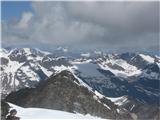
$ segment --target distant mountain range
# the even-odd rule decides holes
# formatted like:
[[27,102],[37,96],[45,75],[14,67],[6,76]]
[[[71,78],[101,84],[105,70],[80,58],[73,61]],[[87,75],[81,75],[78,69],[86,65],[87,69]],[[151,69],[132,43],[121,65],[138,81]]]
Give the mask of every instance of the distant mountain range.
[[[159,114],[160,86],[160,57],[158,56],[134,53],[108,54],[100,51],[96,51],[76,54],[75,52],[71,52],[66,49],[61,48],[57,49],[51,53],[37,49],[25,48],[16,48],[11,50],[3,49],[0,50],[1,60],[1,69],[2,97],[8,101],[21,106],[28,107],[39,107],[55,109],[71,112],[78,112],[84,114],[88,113],[92,115],[104,118],[113,118],[117,115],[117,118],[133,118],[137,117],[143,119],[153,118],[157,119]],[[82,102],[77,98],[78,94],[83,97]],[[98,114],[97,110],[102,112]],[[149,114],[144,114],[145,112],[149,112]],[[99,106],[96,111],[96,106]],[[103,107],[100,103],[105,105]],[[88,107],[92,105],[92,108]],[[54,99],[55,101],[51,104]],[[83,86],[82,88],[78,86]],[[25,97],[22,95],[25,94]],[[90,100],[90,102],[86,101]]]

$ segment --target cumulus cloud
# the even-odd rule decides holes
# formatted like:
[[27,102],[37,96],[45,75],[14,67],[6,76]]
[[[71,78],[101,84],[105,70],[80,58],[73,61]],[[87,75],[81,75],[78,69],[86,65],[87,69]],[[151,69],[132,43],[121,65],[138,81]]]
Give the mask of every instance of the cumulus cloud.
[[159,11],[157,2],[33,2],[32,6],[34,10],[34,14],[29,12],[30,13],[24,13],[19,21],[11,24],[7,23],[3,23],[2,28],[2,43],[6,44],[8,40],[11,44],[15,44],[16,41],[18,45],[19,44],[24,44],[28,45],[39,44],[60,45],[75,47],[86,48],[105,48],[109,50],[134,50],[141,50],[158,51],[158,44],[159,40],[158,36],[159,30]]

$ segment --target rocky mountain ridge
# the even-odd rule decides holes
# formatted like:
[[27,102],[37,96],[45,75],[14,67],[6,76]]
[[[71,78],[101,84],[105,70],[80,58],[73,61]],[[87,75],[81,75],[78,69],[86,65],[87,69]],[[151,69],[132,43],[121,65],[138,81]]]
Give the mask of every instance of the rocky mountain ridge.
[[[130,117],[135,116],[142,119],[157,119],[159,115],[159,106],[160,92],[159,88],[160,78],[160,58],[157,56],[153,56],[142,54],[133,53],[113,54],[108,54],[101,52],[86,53],[76,54],[70,53],[65,50],[57,50],[53,53],[42,51],[37,49],[23,48],[17,48],[9,51],[3,49],[0,51],[1,59],[1,66],[2,89],[2,99],[11,92],[16,91],[22,93],[19,91],[28,91],[32,93],[37,85],[45,83],[47,79],[49,79],[57,75],[57,76],[67,70],[71,73],[74,78],[75,82],[86,88],[90,91],[94,91],[93,94],[95,94],[101,98],[100,100],[101,101],[111,100],[111,101],[106,104],[116,106],[118,105],[118,109],[115,109],[119,115],[118,111],[122,110],[128,111]],[[68,107],[61,106],[61,110],[65,110],[68,111],[70,105],[64,105]],[[24,101],[18,103],[24,103],[21,105],[32,106],[34,102],[32,103],[26,104],[24,99]],[[48,107],[44,105],[44,106],[39,103],[36,107]],[[148,111],[150,114],[145,115],[141,115]],[[9,102],[13,102],[17,104],[13,99]],[[55,104],[52,109],[56,109]],[[71,94],[68,94],[70,99]],[[83,100],[87,102],[87,99]],[[73,112],[73,109],[69,112]],[[79,110],[83,113],[84,111]],[[14,97],[16,99],[15,95]],[[106,99],[104,100],[102,98]],[[73,102],[70,103],[73,104]]]

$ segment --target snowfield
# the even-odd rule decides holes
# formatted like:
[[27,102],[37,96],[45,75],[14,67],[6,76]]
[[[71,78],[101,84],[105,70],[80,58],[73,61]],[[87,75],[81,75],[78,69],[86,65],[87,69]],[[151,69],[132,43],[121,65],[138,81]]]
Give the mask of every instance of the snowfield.
[[100,119],[102,118],[94,117],[88,114],[86,115],[84,115],[77,113],[76,114],[62,111],[54,110],[47,109],[37,108],[23,108],[13,104],[9,103],[8,103],[11,107],[11,109],[15,109],[17,110],[17,114],[16,116],[20,117],[20,120],[44,120],[51,119],[49,120],[65,119],[65,120],[67,119],[71,120],[72,119],[83,119],[87,120]]
[[[121,59],[110,59],[105,61],[104,60],[101,64],[97,64],[101,67],[101,69],[105,70],[109,70],[110,71],[115,75],[119,77],[123,77],[126,78],[130,76],[137,76],[141,74],[143,72],[136,67],[127,63],[127,62]],[[114,69],[108,66],[108,64],[115,65],[116,65],[124,69],[124,71],[122,70]]]
[[154,63],[154,58],[150,57],[152,56],[141,54],[139,54],[144,60],[150,63]]

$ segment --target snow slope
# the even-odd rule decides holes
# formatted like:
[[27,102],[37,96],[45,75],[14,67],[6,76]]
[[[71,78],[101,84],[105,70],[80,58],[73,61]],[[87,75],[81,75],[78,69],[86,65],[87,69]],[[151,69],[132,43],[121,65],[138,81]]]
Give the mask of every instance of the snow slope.
[[11,109],[16,109],[17,111],[17,116],[20,117],[21,120],[40,120],[38,119],[44,120],[48,119],[52,120],[61,119],[84,119],[86,120],[89,119],[87,120],[92,119],[101,119],[99,118],[88,115],[84,115],[76,113],[74,113],[76,114],[62,111],[48,109],[36,108],[23,108],[10,103],[9,104],[11,107]]
[[[109,59],[105,61],[104,61],[100,64],[98,65],[102,68],[101,69],[112,71],[111,72],[117,76],[123,77],[126,78],[130,76],[136,76],[141,74],[141,70],[137,69],[138,68],[134,66],[129,64],[125,61],[121,59]],[[116,65],[124,69],[125,70],[112,69],[114,68],[109,67],[108,64],[115,65]]]
[[154,63],[154,58],[150,57],[152,56],[141,54],[139,54],[144,60],[150,63]]

